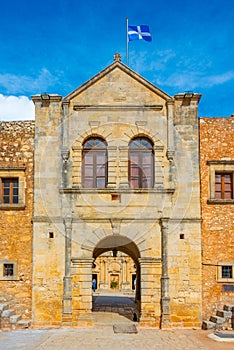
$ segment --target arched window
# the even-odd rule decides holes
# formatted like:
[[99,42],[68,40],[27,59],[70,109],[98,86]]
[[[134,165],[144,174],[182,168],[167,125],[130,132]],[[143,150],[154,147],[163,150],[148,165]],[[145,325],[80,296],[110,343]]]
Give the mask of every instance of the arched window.
[[132,140],[129,145],[129,180],[131,188],[152,188],[154,184],[154,157],[153,146],[150,140],[144,137],[139,137]]
[[82,162],[82,183],[84,188],[105,188],[107,184],[107,146],[105,141],[100,138],[92,137],[87,140],[83,145]]

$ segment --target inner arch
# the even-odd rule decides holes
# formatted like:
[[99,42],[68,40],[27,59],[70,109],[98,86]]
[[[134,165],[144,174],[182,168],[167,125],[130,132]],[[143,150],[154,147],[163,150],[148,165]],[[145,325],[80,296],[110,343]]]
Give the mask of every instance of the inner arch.
[[140,257],[140,253],[138,248],[134,242],[127,237],[126,236],[118,235],[110,235],[104,238],[105,239],[100,240],[94,249],[93,254],[93,258],[95,259],[100,255],[111,250],[115,249],[124,253],[131,257],[138,266],[138,260]]

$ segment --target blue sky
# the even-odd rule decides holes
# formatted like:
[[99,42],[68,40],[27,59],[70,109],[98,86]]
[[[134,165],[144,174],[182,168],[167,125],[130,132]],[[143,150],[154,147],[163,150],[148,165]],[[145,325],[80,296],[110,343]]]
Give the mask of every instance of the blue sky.
[[229,116],[234,113],[234,8],[232,0],[198,0],[194,1],[170,0],[127,1],[95,0],[43,0],[39,1],[27,0],[9,0],[1,3],[0,38],[0,119],[26,119],[33,118],[33,106],[29,96],[42,92],[55,93],[65,96],[113,62],[113,55],[118,51],[122,56],[122,61],[126,64],[126,17],[129,17],[129,25],[149,24],[153,40],[149,43],[142,40],[129,42],[129,66],[148,80],[172,96],[178,92],[193,91],[203,95],[199,105],[199,116]]

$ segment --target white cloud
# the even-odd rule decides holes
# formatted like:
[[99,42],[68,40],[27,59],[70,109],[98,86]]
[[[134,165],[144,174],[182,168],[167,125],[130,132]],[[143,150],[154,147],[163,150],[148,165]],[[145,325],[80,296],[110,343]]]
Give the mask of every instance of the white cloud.
[[28,97],[24,96],[5,96],[1,94],[0,95],[0,120],[4,121],[23,120],[30,120],[35,118],[34,105],[33,103]]
[[8,74],[0,74],[0,86],[2,86],[8,94],[31,93],[29,94],[39,93],[47,91],[49,86],[52,86],[58,83],[58,77],[54,76],[44,67],[40,72],[38,77],[36,78],[29,76],[20,76],[12,74],[6,73]]
[[185,90],[189,90],[197,88],[210,88],[219,85],[221,85],[229,81],[234,79],[234,71],[231,71],[219,74],[213,75],[206,75],[202,72],[196,71],[189,71],[187,72],[178,72],[174,73],[165,79],[164,78],[156,77],[156,83],[160,85],[175,87],[181,89]]
[[152,72],[165,70],[167,68],[167,64],[176,57],[175,51],[171,50],[151,51],[150,54],[150,61],[149,58],[149,52],[145,51],[142,51],[138,52],[134,50],[132,50],[129,57],[130,67],[134,70],[140,73],[140,74],[144,72]]

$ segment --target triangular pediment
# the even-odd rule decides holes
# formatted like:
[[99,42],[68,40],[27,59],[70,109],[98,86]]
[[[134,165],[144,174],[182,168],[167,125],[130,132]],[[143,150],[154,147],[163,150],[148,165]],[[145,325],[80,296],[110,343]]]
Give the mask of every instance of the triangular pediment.
[[114,62],[68,95],[64,99],[64,100],[76,103],[78,101],[80,103],[100,105],[101,104],[106,104],[115,102],[120,103],[127,99],[126,103],[128,104],[135,103],[144,96],[143,100],[141,102],[144,104],[155,102],[164,104],[166,100],[172,99],[172,97],[158,88],[140,75],[118,60]]

